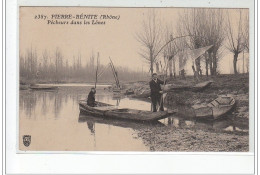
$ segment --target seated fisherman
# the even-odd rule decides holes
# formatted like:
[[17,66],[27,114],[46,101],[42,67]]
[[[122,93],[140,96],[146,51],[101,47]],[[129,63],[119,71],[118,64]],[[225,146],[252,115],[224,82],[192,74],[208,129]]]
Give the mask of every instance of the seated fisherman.
[[149,83],[151,91],[151,96],[153,112],[157,112],[157,105],[159,105],[160,109],[158,110],[163,111],[164,111],[163,103],[162,98],[163,91],[162,90],[160,85],[163,85],[164,83],[163,81],[159,80],[157,74],[155,73],[152,74],[152,79]]
[[91,90],[88,95],[87,101],[87,105],[93,107],[97,106],[96,105],[95,100],[95,94],[96,92],[95,88],[91,88]]

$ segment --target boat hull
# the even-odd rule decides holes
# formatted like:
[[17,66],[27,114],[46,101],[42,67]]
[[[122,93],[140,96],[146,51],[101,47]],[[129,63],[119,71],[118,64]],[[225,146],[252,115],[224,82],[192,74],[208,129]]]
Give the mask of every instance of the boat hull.
[[156,121],[167,117],[173,113],[167,111],[163,111],[155,112],[138,110],[125,108],[120,109],[116,106],[113,106],[108,104],[97,102],[97,107],[89,107],[85,101],[80,101],[79,104],[80,113],[83,114],[95,116],[99,117],[110,118],[122,119],[126,120],[143,121]]
[[43,86],[30,86],[30,89],[33,90],[57,90],[58,88],[59,87],[55,87],[51,86],[52,87],[46,86],[47,87]]
[[220,97],[212,101],[212,102],[205,106],[195,106],[195,105],[191,107],[183,106],[176,107],[176,113],[181,116],[188,118],[193,118],[205,120],[214,120],[223,117],[233,109],[235,105],[235,100],[233,97],[227,96],[225,97]]
[[186,85],[182,85],[170,84],[166,85],[164,90],[167,92],[176,91],[190,91],[197,92],[205,90],[206,88],[210,86],[213,82],[211,81],[204,81],[206,82],[197,83],[196,85],[192,86]]

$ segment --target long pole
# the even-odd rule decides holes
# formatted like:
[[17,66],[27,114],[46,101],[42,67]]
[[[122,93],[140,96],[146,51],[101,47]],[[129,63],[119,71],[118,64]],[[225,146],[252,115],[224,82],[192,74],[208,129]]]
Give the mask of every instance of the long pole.
[[113,67],[111,63],[108,64],[112,67],[111,68],[112,72],[115,79],[117,85],[116,75],[114,71]]
[[[172,42],[176,39],[183,38],[184,37],[191,36],[193,35],[186,35],[173,38],[171,34],[170,38],[171,37],[169,41],[165,43],[167,44],[163,45],[155,55],[154,58],[155,59],[163,49],[164,47],[168,45],[168,44]],[[167,74],[168,64],[169,60],[168,60],[165,66],[166,67],[166,71],[165,71]],[[160,103],[160,107],[163,99],[163,93],[162,96]],[[165,86],[166,80],[164,77],[164,86],[163,89]],[[152,102],[151,104],[151,110],[152,108]]]
[[95,88],[96,89],[97,82],[98,74],[98,70],[99,58],[99,54],[98,52],[97,60],[97,64],[96,75]]
[[[169,60],[168,59],[165,67],[166,68],[165,71],[167,77],[167,72],[169,61],[172,61],[170,59]],[[160,108],[163,102],[164,98],[163,97],[163,93],[161,96],[160,104],[159,108]],[[164,79],[163,90],[165,89],[166,82],[166,78],[164,75]],[[167,93],[166,94],[167,96]]]
[[117,86],[117,88],[119,88],[119,84],[118,75],[116,74],[116,70],[115,69],[112,61],[110,57],[109,58],[111,63],[111,67],[114,74],[115,79]]

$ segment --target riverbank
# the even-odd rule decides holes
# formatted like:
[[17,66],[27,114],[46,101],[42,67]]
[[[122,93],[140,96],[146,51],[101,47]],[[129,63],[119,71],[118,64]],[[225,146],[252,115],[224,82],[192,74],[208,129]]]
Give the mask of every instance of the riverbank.
[[[197,104],[207,104],[216,98],[220,95],[232,95],[236,101],[236,106],[232,112],[232,113],[225,117],[222,122],[226,123],[226,127],[222,128],[221,132],[214,130],[212,126],[210,129],[208,124],[200,127],[195,127],[189,126],[188,128],[185,124],[182,126],[167,126],[167,129],[158,127],[147,128],[138,132],[138,136],[143,138],[145,144],[150,146],[152,151],[182,151],[201,152],[208,151],[221,152],[219,151],[228,152],[242,152],[249,151],[249,107],[249,78],[248,74],[241,74],[239,75],[221,75],[214,77],[202,77],[201,81],[213,80],[213,82],[210,87],[201,92],[184,91],[170,92],[166,95],[165,104],[168,108],[172,109],[183,105],[188,107]],[[191,85],[195,83],[192,77],[187,77],[187,80],[170,80],[170,83],[181,84],[187,84]]]
[[[248,91],[249,87],[248,73],[242,75],[222,75],[215,77],[202,77],[202,81],[212,80],[213,82],[208,88],[201,92],[181,91],[167,93],[165,105],[169,108],[173,109],[178,105],[190,106],[196,104],[206,104],[214,99],[219,95],[231,94],[236,99],[236,106],[230,115],[224,117],[221,121],[204,122],[188,119],[183,116],[172,116],[166,119],[160,120],[161,125],[157,125],[145,126],[139,123],[130,125],[132,124],[127,121],[123,127],[116,124],[121,122],[112,120],[108,127],[114,125],[121,131],[135,130],[128,135],[129,140],[128,145],[135,141],[146,148],[151,151],[200,152],[205,152],[209,151],[218,152],[244,152],[249,151],[249,95]],[[50,117],[49,113],[55,118],[69,114],[68,116],[75,122],[75,128],[78,128],[78,100],[85,98],[89,91],[89,87],[81,86],[61,86],[57,92],[31,91],[20,91],[21,107],[26,106],[26,115],[33,114],[29,109],[34,110],[34,108],[43,109],[43,117],[48,110],[48,117]],[[97,94],[97,100],[106,102],[108,92],[102,87],[98,87]],[[124,135],[118,135],[119,131],[107,136],[104,139],[114,143],[126,137]],[[195,84],[193,77],[187,77],[186,80],[171,79],[170,82],[178,84]],[[141,81],[128,83],[128,87],[142,88],[144,86],[149,88],[148,81]],[[136,107],[132,99],[126,103],[122,98],[120,103],[128,106],[130,104]],[[139,146],[136,148],[129,147],[128,150],[143,150]],[[112,94],[110,93],[113,104],[116,104],[116,100],[112,98]],[[121,142],[120,150],[125,149]],[[81,134],[89,132],[84,130],[79,133]],[[77,142],[80,146],[81,139]],[[48,104],[54,104],[47,108]],[[107,125],[102,124],[102,127],[106,127]],[[102,131],[96,133],[104,133],[103,129]],[[25,99],[23,103],[22,97]],[[118,137],[114,138],[115,134]],[[108,136],[111,140],[107,139]],[[124,100],[130,100],[126,98]],[[95,120],[91,122],[95,123]]]
[[162,127],[147,128],[138,132],[138,137],[141,137],[145,145],[149,146],[151,151],[163,151],[186,152],[245,152],[249,151],[249,138],[248,133],[240,133],[222,132],[206,131],[202,129],[204,128],[199,129],[183,128],[177,128],[171,126],[166,129]]
[[[165,104],[170,108],[174,109],[176,106],[181,105],[191,106],[196,104],[200,105],[201,104],[205,104],[205,105],[209,103],[221,95],[231,95],[235,98],[236,102],[236,107],[233,112],[236,117],[249,118],[249,78],[248,74],[241,74],[237,75],[220,75],[216,77],[209,78],[203,77],[201,81],[213,80],[213,84],[201,92],[184,91],[174,92],[169,92],[166,97]],[[192,82],[192,80],[188,78],[187,82]]]

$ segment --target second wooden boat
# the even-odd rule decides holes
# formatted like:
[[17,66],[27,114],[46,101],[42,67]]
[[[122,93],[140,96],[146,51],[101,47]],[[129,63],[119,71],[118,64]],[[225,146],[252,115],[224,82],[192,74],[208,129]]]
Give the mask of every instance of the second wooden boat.
[[235,99],[231,96],[221,96],[219,97],[208,104],[204,106],[202,105],[195,105],[191,107],[192,108],[186,106],[180,107],[176,107],[175,112],[176,110],[176,113],[185,117],[191,118],[204,119],[217,119],[225,115],[232,110],[235,105]]
[[169,92],[172,91],[191,91],[196,92],[201,91],[205,89],[210,86],[213,82],[214,81],[207,81],[199,83],[198,83],[192,86],[190,85],[183,85],[169,84],[165,85],[165,89],[164,90]]
[[34,86],[30,86],[30,89],[35,90],[57,90],[58,88],[59,87],[51,86],[40,86],[36,85]]

